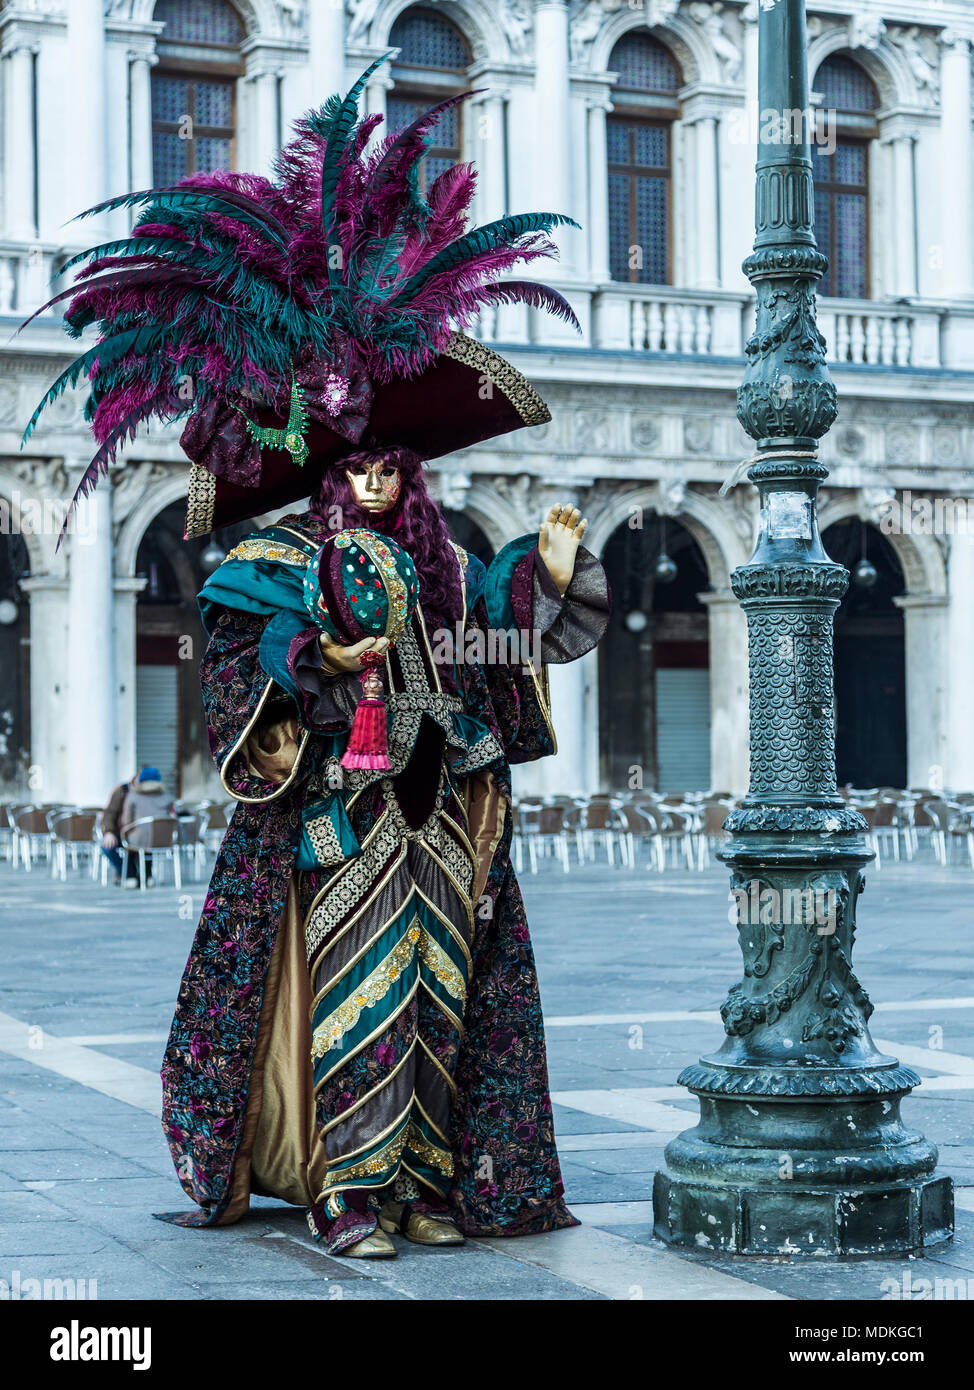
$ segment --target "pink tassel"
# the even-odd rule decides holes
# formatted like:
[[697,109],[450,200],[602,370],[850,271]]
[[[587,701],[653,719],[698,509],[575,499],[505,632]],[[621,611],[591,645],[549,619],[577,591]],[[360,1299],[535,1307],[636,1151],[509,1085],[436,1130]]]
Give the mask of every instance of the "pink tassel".
[[[363,692],[356,709],[348,744],[340,764],[347,769],[389,770],[386,706],[382,697],[383,689],[381,678],[373,662],[361,677]],[[369,656],[366,652],[363,661]]]

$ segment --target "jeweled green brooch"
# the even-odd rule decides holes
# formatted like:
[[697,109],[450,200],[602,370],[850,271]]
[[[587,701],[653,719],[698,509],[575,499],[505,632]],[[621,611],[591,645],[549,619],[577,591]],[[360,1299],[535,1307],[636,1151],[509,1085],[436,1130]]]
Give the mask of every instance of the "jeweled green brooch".
[[296,465],[303,466],[310,452],[305,437],[308,423],[302,393],[292,376],[292,384],[288,419],[285,428],[264,427],[253,421],[242,411],[248,433],[262,447],[282,449],[290,453]]

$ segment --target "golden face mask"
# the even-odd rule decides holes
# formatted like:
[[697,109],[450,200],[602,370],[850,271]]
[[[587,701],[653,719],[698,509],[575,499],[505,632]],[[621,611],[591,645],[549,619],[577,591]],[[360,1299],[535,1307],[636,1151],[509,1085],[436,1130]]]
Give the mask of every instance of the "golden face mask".
[[388,510],[398,499],[402,487],[398,468],[386,465],[383,459],[379,458],[345,470],[356,502],[364,511],[379,513]]

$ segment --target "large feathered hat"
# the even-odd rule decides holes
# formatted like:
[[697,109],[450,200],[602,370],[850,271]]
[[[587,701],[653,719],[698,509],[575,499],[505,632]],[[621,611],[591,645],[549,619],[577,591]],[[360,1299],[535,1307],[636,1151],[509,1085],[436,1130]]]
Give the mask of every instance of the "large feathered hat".
[[55,296],[44,308],[68,300],[66,327],[75,338],[95,324],[99,339],[60,375],[37,407],[24,433],[27,440],[45,406],[86,375],[91,387],[85,411],[99,445],[74,499],[93,489],[121,446],[148,418],[188,419],[180,441],[192,463],[186,533],[194,537],[314,492],[323,470],[358,449],[406,446],[429,459],[550,417],[540,397],[510,364],[465,334],[484,306],[513,301],[548,309],[578,327],[568,302],[550,287],[500,276],[518,263],[556,253],[547,232],[572,220],[556,212],[513,215],[465,232],[476,177],[471,165],[452,166],[420,192],[419,169],[433,127],[446,110],[472,92],[440,102],[400,132],[372,141],[380,115],[358,119],[358,99],[381,58],[342,97],[336,96],[297,123],[294,137],[278,156],[274,179],[229,172],[192,175],[177,183],[109,199],[81,216],[127,207],[141,208],[131,236],[101,244],[69,260],[59,273],[77,271],[77,284]]

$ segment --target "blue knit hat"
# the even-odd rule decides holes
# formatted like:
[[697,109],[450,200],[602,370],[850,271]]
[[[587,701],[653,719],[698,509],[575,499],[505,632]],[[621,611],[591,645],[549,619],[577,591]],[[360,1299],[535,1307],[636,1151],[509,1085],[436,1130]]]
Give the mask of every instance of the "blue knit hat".
[[161,782],[161,775],[158,769],[153,767],[144,767],[140,772],[137,779],[139,783],[146,782]]

